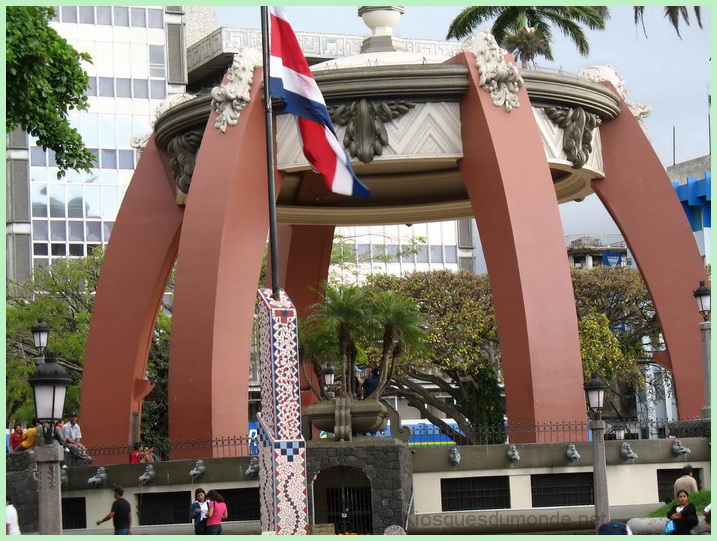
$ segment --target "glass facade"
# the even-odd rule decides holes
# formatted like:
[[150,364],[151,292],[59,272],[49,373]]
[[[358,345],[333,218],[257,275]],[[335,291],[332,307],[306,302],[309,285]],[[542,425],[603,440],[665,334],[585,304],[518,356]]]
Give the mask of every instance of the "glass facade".
[[167,94],[166,71],[166,39],[164,25],[164,9],[160,7],[56,6],[52,27],[79,51],[88,53],[93,61],[83,66],[90,78],[90,87],[87,91],[89,106],[88,111],[72,111],[69,116],[71,125],[79,131],[87,148],[96,156],[94,166],[89,173],[69,171],[59,180],[53,152],[43,150],[30,138],[30,188],[32,223],[32,254],[34,266],[51,264],[54,258],[82,257],[108,242],[120,206],[140,154],[130,144],[131,137],[142,137],[150,132],[154,111]]

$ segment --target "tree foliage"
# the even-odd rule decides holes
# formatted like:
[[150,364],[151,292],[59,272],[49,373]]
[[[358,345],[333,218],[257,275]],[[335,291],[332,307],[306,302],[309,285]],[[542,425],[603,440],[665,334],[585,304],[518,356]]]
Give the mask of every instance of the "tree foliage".
[[[670,23],[681,38],[679,26],[682,19],[686,25],[690,26],[689,14],[689,10],[688,6],[664,6],[664,16]],[[634,6],[634,18],[635,24],[641,25],[646,37],[647,34],[644,22],[644,14],[645,6]],[[701,10],[700,6],[692,6],[694,11],[695,18],[699,27],[702,28],[701,14]]]
[[450,24],[447,39],[467,37],[481,24],[494,19],[491,32],[499,44],[503,41],[506,33],[517,32],[522,28],[533,28],[545,42],[546,46],[538,53],[552,60],[553,28],[557,28],[567,37],[572,40],[581,55],[585,56],[589,55],[589,45],[582,26],[591,29],[605,29],[605,20],[610,16],[607,8],[601,7],[535,6],[471,6],[464,9]]
[[35,6],[6,6],[6,17],[6,131],[11,132],[18,127],[36,137],[40,147],[54,151],[60,177],[69,169],[90,171],[94,157],[84,146],[81,136],[69,123],[68,112],[73,109],[86,110],[88,105],[84,92],[89,86],[89,79],[81,65],[82,61],[91,62],[90,56],[85,53],[79,53],[48,24],[54,13],[54,8]]

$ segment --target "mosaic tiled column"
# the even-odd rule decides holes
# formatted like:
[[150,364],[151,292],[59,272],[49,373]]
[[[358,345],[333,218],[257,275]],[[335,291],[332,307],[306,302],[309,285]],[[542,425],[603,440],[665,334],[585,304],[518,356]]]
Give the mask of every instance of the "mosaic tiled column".
[[296,308],[282,289],[279,300],[272,298],[272,289],[258,289],[259,308],[261,412],[258,416],[259,448],[259,464],[261,526],[262,532],[284,535],[306,534],[308,526],[306,473],[306,443],[301,434],[301,419],[297,319]]

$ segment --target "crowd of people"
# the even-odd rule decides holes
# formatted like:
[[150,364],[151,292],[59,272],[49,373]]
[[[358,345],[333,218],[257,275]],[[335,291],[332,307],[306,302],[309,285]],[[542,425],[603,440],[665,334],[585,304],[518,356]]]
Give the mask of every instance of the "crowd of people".
[[380,373],[378,368],[371,368],[371,374],[364,380],[361,379],[361,370],[356,366],[354,366],[354,373],[352,387],[354,397],[361,399],[369,398],[370,396],[378,387],[380,379]]
[[159,456],[155,451],[153,446],[146,446],[139,443],[133,444],[133,449],[130,453],[129,459],[130,463],[153,463],[162,461]]
[[[94,461],[88,454],[85,446],[81,443],[82,435],[76,412],[72,412],[67,416],[68,421],[64,423],[61,420],[54,428],[54,438],[74,460],[82,464],[90,464]],[[38,425],[37,419],[33,418],[28,428],[24,430],[20,423],[15,423],[8,442],[9,452],[22,452],[32,450],[37,443],[38,439],[37,429]],[[66,460],[63,463],[63,467],[67,467]]]

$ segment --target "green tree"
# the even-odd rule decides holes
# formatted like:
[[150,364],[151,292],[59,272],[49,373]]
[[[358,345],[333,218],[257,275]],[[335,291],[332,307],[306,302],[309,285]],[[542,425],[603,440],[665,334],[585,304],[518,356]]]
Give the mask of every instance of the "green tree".
[[35,137],[42,148],[54,150],[60,177],[69,169],[89,171],[95,158],[84,146],[81,136],[69,123],[68,111],[73,109],[86,110],[88,105],[84,92],[89,86],[88,77],[81,65],[82,61],[91,62],[90,56],[85,53],[79,53],[48,24],[54,13],[54,8],[35,6],[7,6],[6,14],[6,132],[20,128]]
[[526,70],[529,66],[530,62],[534,62],[536,57],[540,55],[545,57],[549,60],[553,60],[547,42],[539,31],[532,27],[521,27],[516,32],[505,31],[505,35],[501,44],[517,61],[521,62],[521,67]]
[[168,448],[169,436],[167,419],[168,413],[168,387],[169,351],[171,315],[165,311],[159,311],[157,322],[152,338],[147,366],[147,377],[154,383],[154,387],[144,400],[142,407],[141,421],[142,433],[142,441],[145,445],[153,447],[160,453]]
[[[681,37],[679,27],[680,21],[684,19],[684,23],[689,26],[690,25],[689,14],[689,8],[686,6],[664,6],[664,15],[669,21],[679,36]],[[634,16],[635,24],[641,24],[646,37],[647,34],[644,22],[644,14],[645,6],[634,6]],[[699,27],[702,28],[701,15],[701,10],[700,6],[693,6],[694,13]]]
[[28,384],[28,377],[33,373],[36,355],[30,329],[41,317],[51,329],[47,348],[57,354],[59,364],[67,370],[73,381],[66,398],[66,409],[79,409],[80,382],[84,357],[84,353],[95,290],[103,255],[99,250],[92,255],[82,259],[58,260],[50,267],[39,267],[34,270],[33,278],[25,282],[7,281],[6,317],[6,420],[20,419],[26,421],[31,419],[34,408],[31,389]]
[[545,42],[544,52],[536,53],[552,59],[551,45],[553,41],[552,27],[556,28],[572,41],[582,56],[589,55],[589,45],[582,26],[591,29],[604,29],[606,20],[609,16],[608,8],[598,7],[539,6],[535,7],[521,6],[472,6],[464,9],[450,24],[447,39],[468,37],[480,24],[495,19],[490,30],[498,43],[502,43],[507,33],[517,32],[522,28],[532,28]]

